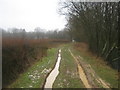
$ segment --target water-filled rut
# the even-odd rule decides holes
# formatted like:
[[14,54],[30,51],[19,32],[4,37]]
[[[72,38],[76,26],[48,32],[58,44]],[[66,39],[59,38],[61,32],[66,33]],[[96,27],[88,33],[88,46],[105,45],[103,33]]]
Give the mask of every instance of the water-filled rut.
[[52,88],[52,86],[55,80],[59,73],[59,69],[61,58],[61,49],[59,49],[58,54],[57,60],[56,64],[54,68],[48,76],[45,83],[44,88]]

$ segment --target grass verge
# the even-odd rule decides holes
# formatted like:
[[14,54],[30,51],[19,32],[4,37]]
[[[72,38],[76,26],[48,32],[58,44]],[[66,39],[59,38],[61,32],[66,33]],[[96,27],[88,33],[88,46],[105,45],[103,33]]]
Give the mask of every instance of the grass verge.
[[21,74],[17,80],[7,87],[10,88],[42,88],[43,85],[46,77],[47,75],[52,69],[56,61],[57,50],[58,50],[57,48],[53,48],[48,50],[48,54],[47,57],[44,57],[41,62],[41,60],[38,61],[28,69],[25,73]]

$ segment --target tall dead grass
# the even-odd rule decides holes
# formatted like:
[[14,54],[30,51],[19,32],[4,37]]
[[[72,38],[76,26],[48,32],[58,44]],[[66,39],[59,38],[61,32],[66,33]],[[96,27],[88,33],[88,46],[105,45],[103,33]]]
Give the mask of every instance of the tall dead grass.
[[19,74],[23,72],[33,63],[38,60],[41,60],[42,57],[47,56],[47,49],[53,47],[54,47],[60,44],[60,43],[64,43],[68,42],[67,40],[49,39],[30,39],[14,38],[2,38],[2,75],[3,77],[2,82],[3,88],[10,84],[17,78]]
[[34,62],[41,59],[43,57],[47,55],[47,50],[49,46],[48,44],[49,40],[42,40],[38,39],[40,40],[35,39],[37,40],[31,39],[31,40],[16,38],[3,38],[2,41],[2,74],[3,78],[2,81],[3,87],[5,87],[17,78],[19,74],[25,71],[26,69],[27,68]]

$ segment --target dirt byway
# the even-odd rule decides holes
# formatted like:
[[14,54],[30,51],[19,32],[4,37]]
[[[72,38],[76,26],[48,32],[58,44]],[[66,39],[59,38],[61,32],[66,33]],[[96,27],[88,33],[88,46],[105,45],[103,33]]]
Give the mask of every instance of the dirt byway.
[[[73,59],[77,65],[77,69],[79,76],[80,79],[85,87],[86,88],[102,88],[100,87],[105,88],[110,88],[110,84],[107,83],[98,76],[92,68],[91,65],[86,63],[81,56],[75,56],[70,49],[67,49],[70,54],[73,58]],[[57,80],[56,76],[57,78],[58,74],[62,72],[63,71],[59,72],[59,68],[61,59],[61,50],[60,48],[58,55],[56,63],[54,68],[51,72],[46,79],[45,85],[44,88],[54,88],[52,87],[55,80]]]
[[101,79],[97,74],[96,76],[96,74],[92,68],[90,64],[85,64],[87,63],[83,62],[83,58],[80,56],[78,57],[74,56],[70,49],[69,48],[69,53],[70,51],[71,55],[74,59],[78,66],[78,70],[79,76],[81,80],[87,89],[88,88],[101,88],[99,87],[106,88],[110,88],[110,84]]

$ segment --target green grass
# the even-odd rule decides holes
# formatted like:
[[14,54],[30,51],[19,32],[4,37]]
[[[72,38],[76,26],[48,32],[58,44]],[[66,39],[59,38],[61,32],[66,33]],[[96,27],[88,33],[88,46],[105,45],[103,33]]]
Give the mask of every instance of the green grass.
[[20,75],[18,79],[9,86],[7,87],[10,88],[42,88],[42,86],[45,80],[46,76],[50,71],[53,67],[56,61],[56,56],[58,49],[56,48],[51,48],[53,49],[49,49],[48,52],[48,56],[43,58],[44,59],[40,60],[30,67],[27,71]]
[[77,70],[77,65],[74,60],[69,51],[68,50],[68,45],[62,47],[62,52],[61,53],[62,57],[60,65],[60,70],[59,68],[60,72],[54,83],[53,88],[83,88],[84,87],[79,77]]
[[110,84],[112,88],[118,88],[118,82],[117,77],[118,79],[118,74],[117,70],[112,69],[110,66],[106,65],[105,61],[101,59],[98,59],[89,55],[85,52],[81,52],[72,48],[72,53],[73,51],[74,55],[79,55],[84,58],[83,59],[83,60],[88,63],[90,64],[97,74],[99,76],[104,80]]
[[[62,49],[61,56],[62,54],[62,59],[60,65],[60,69],[59,67],[60,72],[55,81],[53,85],[53,88],[84,88],[84,86],[79,77],[77,70],[77,65],[74,60],[69,51],[68,52],[69,47],[71,49],[73,54],[77,56],[79,55],[84,58],[82,59],[89,64],[90,64],[97,74],[99,76],[104,80],[109,83],[111,84],[112,88],[117,88],[118,84],[117,77],[117,71],[111,68],[107,65],[105,63],[103,60],[96,59],[96,58],[89,55],[85,52],[81,52],[77,50],[73,49],[71,44],[67,44],[69,45],[63,45],[59,47],[60,48]],[[49,72],[45,72],[45,69],[50,71],[50,67],[51,69],[53,68],[56,61],[56,59],[58,48],[53,48],[48,50],[48,56],[37,62],[26,71],[25,73],[21,74],[17,80],[8,87],[11,88],[30,88],[30,86],[32,86],[31,88],[38,88],[42,87],[43,84],[45,80],[46,76]],[[31,78],[30,75],[33,75]],[[38,77],[39,75],[39,79]]]

